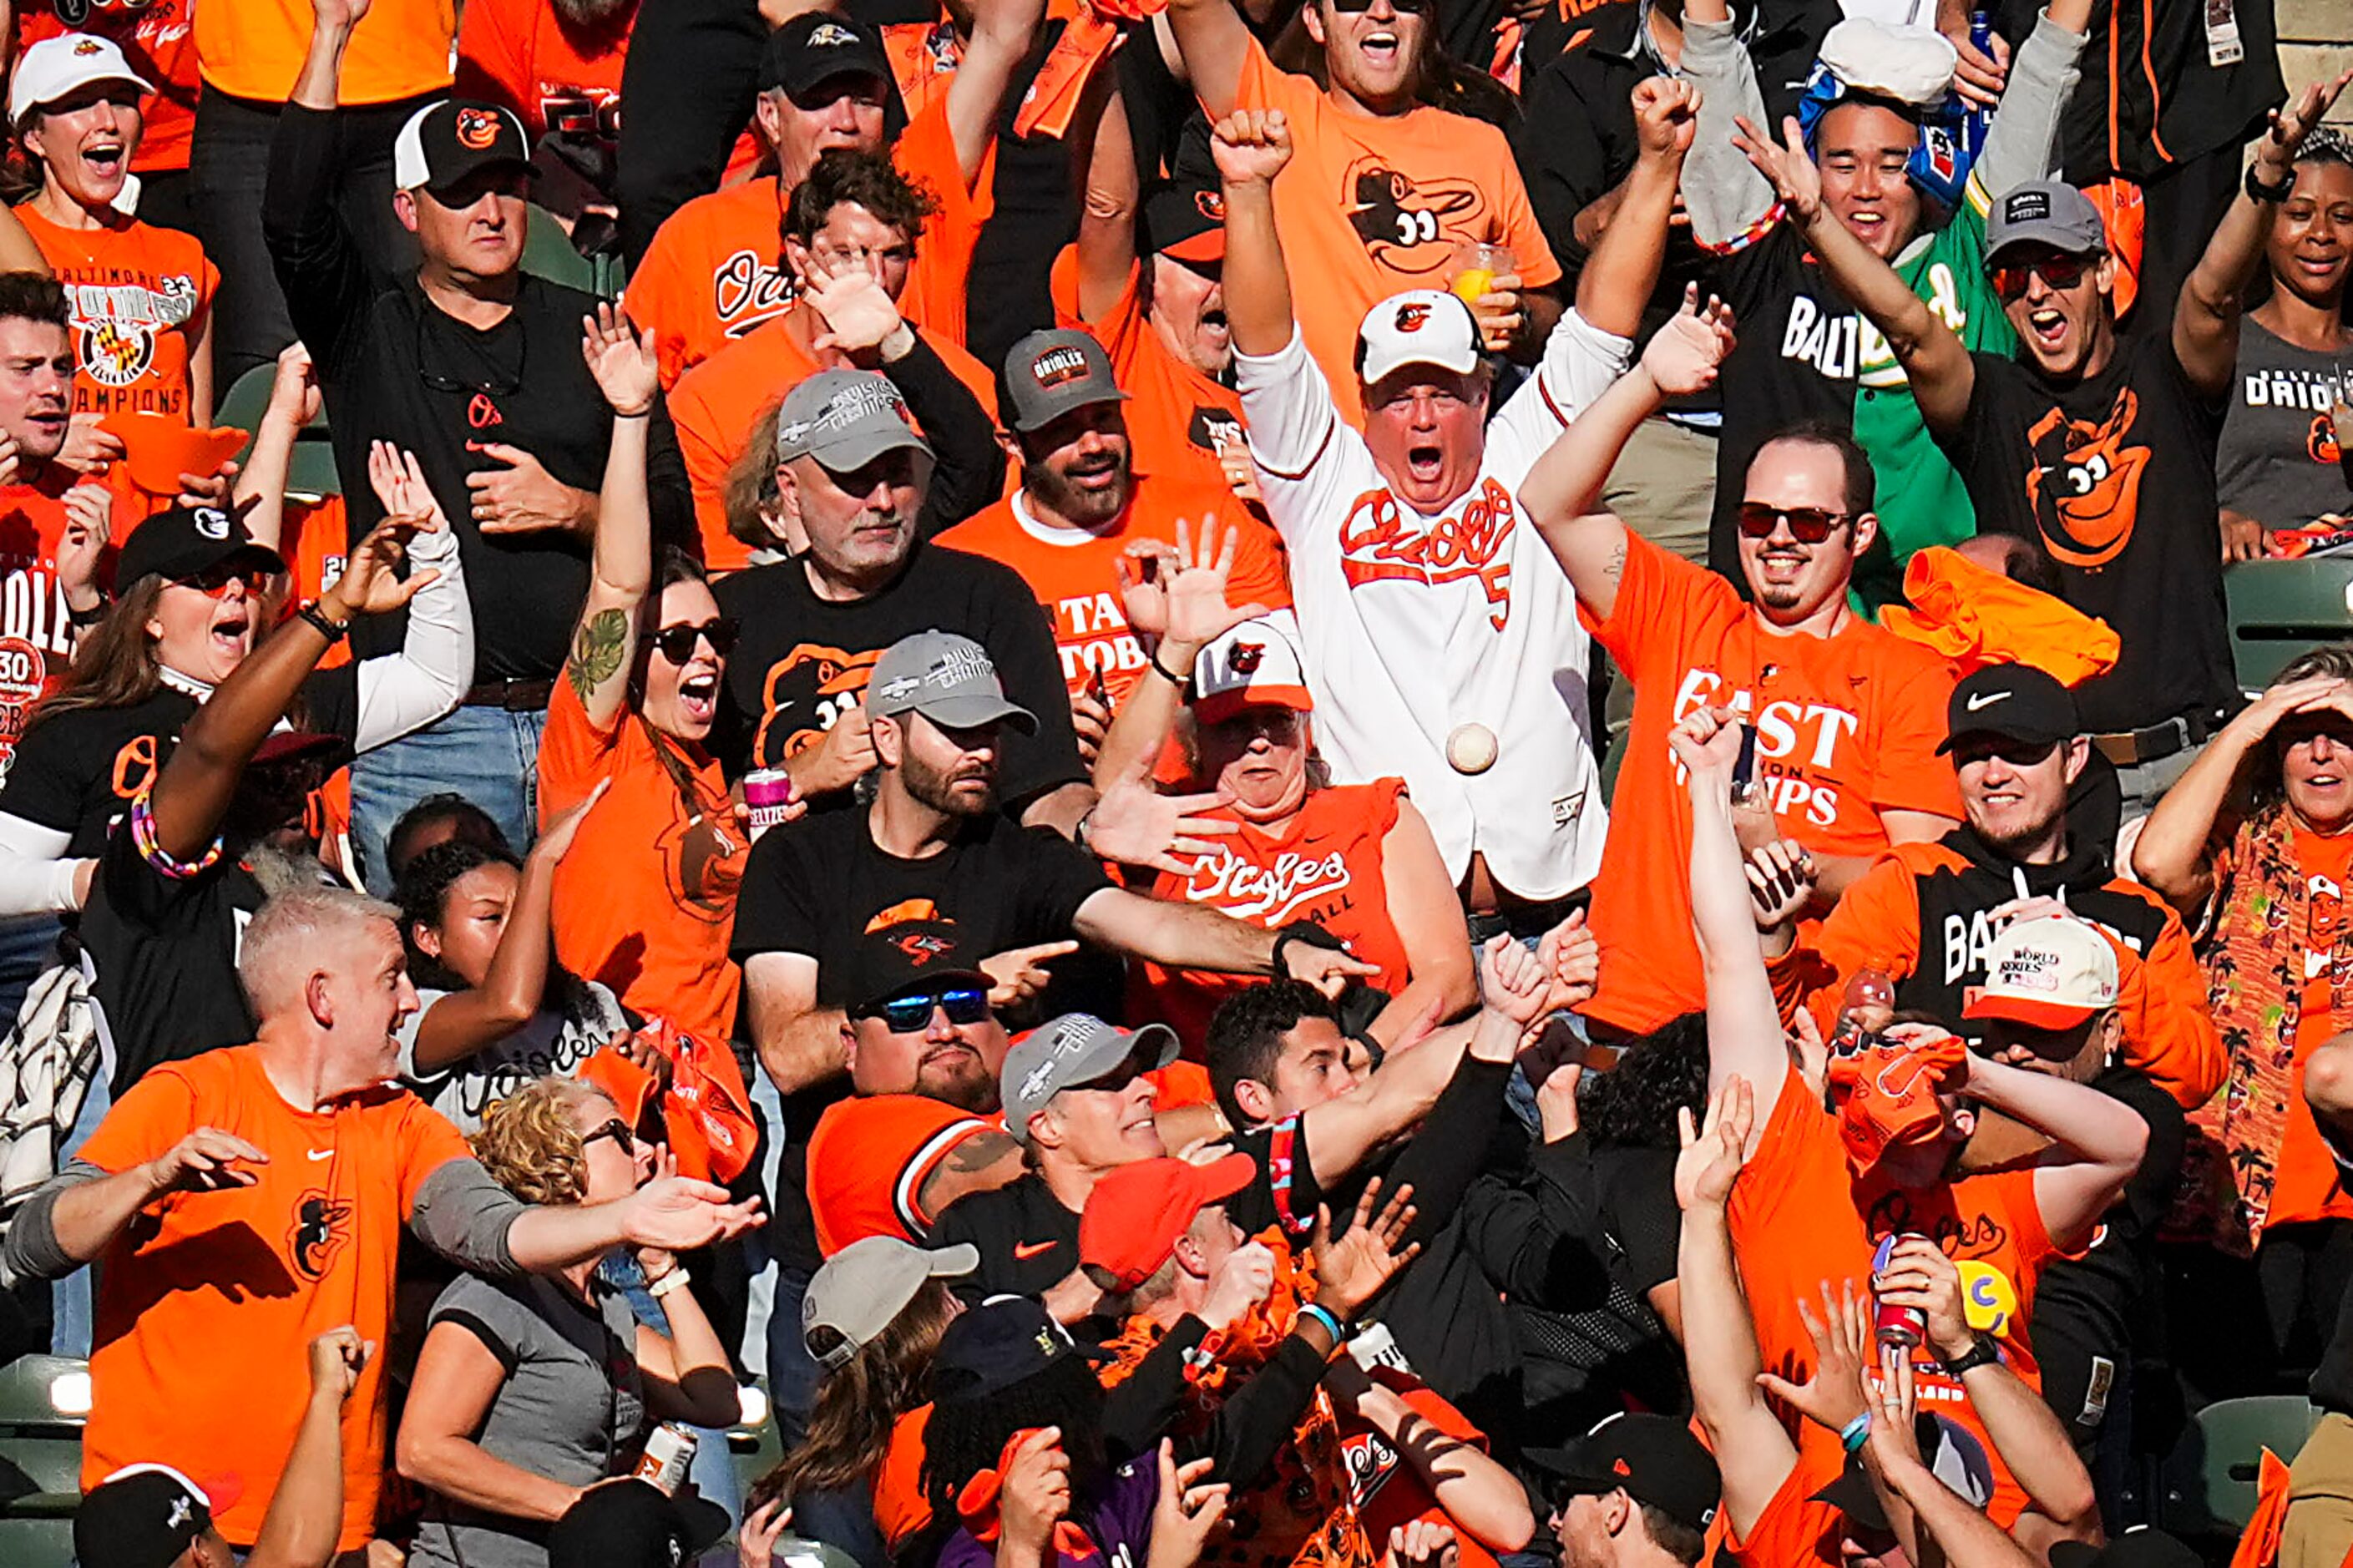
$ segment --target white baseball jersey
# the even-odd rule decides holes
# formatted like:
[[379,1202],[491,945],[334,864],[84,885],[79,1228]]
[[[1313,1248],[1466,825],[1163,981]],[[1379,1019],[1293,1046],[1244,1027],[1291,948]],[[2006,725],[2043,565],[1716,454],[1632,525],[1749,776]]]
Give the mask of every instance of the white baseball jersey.
[[[1627,365],[1632,341],[1594,329],[1570,310],[1548,339],[1542,365],[1490,422],[1482,464],[1472,488],[1439,516],[1424,515],[1392,493],[1357,430],[1338,418],[1327,382],[1296,331],[1284,352],[1263,359],[1235,353],[1237,378],[1261,490],[1286,548],[1319,749],[1339,783],[1402,774],[1458,882],[1479,850],[1500,885],[1526,900],[1557,899],[1588,883],[1598,868],[1608,819],[1588,728],[1588,644],[1569,584],[1535,529],[1520,525],[1516,489],[1535,459]],[[1482,774],[1458,773],[1445,757],[1449,734],[1471,721],[1487,726],[1499,742],[1495,763]]]

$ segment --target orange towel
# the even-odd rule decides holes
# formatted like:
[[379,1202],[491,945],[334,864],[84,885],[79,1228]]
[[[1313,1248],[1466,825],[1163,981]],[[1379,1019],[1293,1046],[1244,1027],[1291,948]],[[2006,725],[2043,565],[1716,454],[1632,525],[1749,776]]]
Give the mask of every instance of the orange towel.
[[2042,669],[2070,689],[2113,668],[2120,651],[2120,637],[2104,621],[2083,614],[2059,599],[1977,565],[1946,547],[1929,547],[1914,553],[1907,564],[1903,590],[1910,606],[1890,605],[1880,613],[1883,627],[1952,658],[1964,675],[1993,663],[2024,663]]

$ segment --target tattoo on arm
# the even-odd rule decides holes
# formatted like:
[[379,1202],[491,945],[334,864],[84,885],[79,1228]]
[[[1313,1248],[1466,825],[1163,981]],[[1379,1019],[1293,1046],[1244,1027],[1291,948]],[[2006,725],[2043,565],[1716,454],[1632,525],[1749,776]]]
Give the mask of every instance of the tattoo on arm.
[[1628,546],[1622,535],[1613,548],[1611,554],[1605,567],[1605,575],[1614,584],[1621,579],[1628,554]]
[[1008,1134],[984,1131],[958,1143],[943,1161],[944,1169],[967,1175],[987,1169],[1018,1150],[1019,1146]]
[[586,701],[591,693],[619,671],[626,640],[627,621],[623,611],[609,607],[587,616],[579,626],[565,672],[575,696]]

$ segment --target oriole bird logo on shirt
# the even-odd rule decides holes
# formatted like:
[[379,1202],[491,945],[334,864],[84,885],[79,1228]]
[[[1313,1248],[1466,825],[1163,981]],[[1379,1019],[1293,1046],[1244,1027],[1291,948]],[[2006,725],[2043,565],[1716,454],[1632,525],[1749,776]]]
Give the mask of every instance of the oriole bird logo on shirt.
[[1410,177],[1371,158],[1352,163],[1344,179],[1342,204],[1356,234],[1375,261],[1402,273],[1433,273],[1450,265],[1460,241],[1482,237],[1485,199],[1477,185],[1467,180],[1441,180],[1417,184]]
[[2031,462],[2026,477],[2028,493],[2051,555],[2064,564],[2094,569],[2115,559],[2129,544],[2137,519],[2138,489],[2151,454],[2146,446],[2130,441],[2138,409],[2137,394],[2126,386],[2105,418],[2095,423],[2069,418],[2062,409],[2052,408],[2028,432]]
[[335,1254],[349,1237],[350,1204],[336,1202],[322,1191],[306,1192],[299,1202],[295,1220],[289,1236],[289,1251],[295,1269],[306,1278],[314,1280],[323,1277]]

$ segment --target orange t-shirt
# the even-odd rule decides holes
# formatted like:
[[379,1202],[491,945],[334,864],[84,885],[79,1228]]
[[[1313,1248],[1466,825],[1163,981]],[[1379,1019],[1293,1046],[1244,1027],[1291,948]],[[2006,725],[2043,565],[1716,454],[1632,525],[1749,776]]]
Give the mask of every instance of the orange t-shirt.
[[919,116],[944,96],[961,62],[961,48],[952,24],[944,18],[933,22],[886,23],[880,27],[884,49],[908,116]]
[[1833,1506],[1814,1500],[1813,1495],[1836,1479],[1843,1466],[1826,1470],[1801,1458],[1796,1462],[1746,1537],[1738,1537],[1726,1523],[1722,1549],[1745,1568],[1843,1568],[1840,1542],[1844,1527],[1842,1512]]
[[[624,299],[632,321],[655,337],[662,384],[668,389],[689,369],[784,311],[794,300],[797,285],[781,260],[779,228],[784,196],[778,177],[768,174],[687,202],[662,224],[628,281]],[[965,337],[965,292],[973,245],[992,205],[988,195],[994,152],[971,187],[965,181],[943,105],[912,120],[893,150],[894,163],[906,176],[926,186],[940,205],[919,238],[900,309],[910,322],[960,344]]]
[[1171,352],[1151,323],[1141,292],[1142,267],[1135,263],[1122,295],[1099,319],[1089,322],[1079,314],[1076,247],[1062,249],[1050,274],[1050,289],[1058,326],[1092,331],[1106,348],[1119,386],[1132,395],[1124,412],[1138,470],[1208,488],[1224,488],[1227,480],[1218,455],[1221,445],[1246,446],[1245,427],[1238,393],[1206,375]]
[[[1161,871],[1151,893],[1156,899],[1206,905],[1245,923],[1271,931],[1295,920],[1313,920],[1348,943],[1353,955],[1380,967],[1367,983],[1395,994],[1410,980],[1410,965],[1390,916],[1384,870],[1384,840],[1398,820],[1404,781],[1388,777],[1363,784],[1333,785],[1309,792],[1302,810],[1278,837],[1244,821],[1239,833],[1217,838],[1215,853],[1197,858],[1189,876]],[[1189,1051],[1199,1052],[1208,1021],[1222,1001],[1257,983],[1244,976],[1166,968],[1146,960],[1131,970],[1132,1012],[1167,1022]],[[1229,809],[1208,815],[1240,821]]]
[[[1385,1547],[1390,1531],[1422,1519],[1455,1531],[1462,1568],[1496,1568],[1496,1557],[1452,1517],[1424,1481],[1421,1475],[1388,1438],[1359,1419],[1344,1416],[1339,1419],[1340,1440],[1354,1505],[1368,1541]],[[1439,1434],[1487,1450],[1486,1436],[1434,1390],[1383,1369],[1373,1373],[1374,1380],[1392,1388],[1415,1415]]]
[[190,365],[195,348],[206,331],[210,306],[219,285],[219,272],[194,237],[130,220],[118,228],[63,229],[28,203],[14,209],[63,285],[69,303],[77,364],[73,406],[75,413],[155,412],[192,423]]
[[2293,1086],[2274,1170],[2274,1184],[2265,1219],[2266,1226],[2353,1216],[2353,1197],[2345,1193],[2336,1159],[2320,1134],[2302,1092],[2303,1070],[2312,1053],[2352,1022],[2332,1014],[2328,968],[2348,886],[2353,886],[2353,832],[2327,837],[2296,830],[2293,834],[2294,858],[2308,880],[2309,929],[2303,934],[2306,987],[2294,1045]]
[[[788,316],[780,313],[686,371],[670,389],[668,401],[692,492],[705,565],[712,574],[738,570],[749,563],[752,548],[734,537],[727,528],[724,495],[728,473],[745,449],[753,427],[762,415],[800,382],[825,367],[795,339]],[[997,390],[991,374],[958,344],[926,328],[917,331],[994,419]]]
[[820,1253],[828,1258],[854,1242],[874,1236],[892,1236],[913,1243],[922,1240],[934,1217],[922,1209],[921,1186],[956,1147],[978,1133],[1002,1127],[1002,1117],[983,1117],[929,1096],[910,1093],[856,1097],[828,1106],[810,1134],[807,1153],[807,1191]]
[[1176,541],[1176,522],[1184,519],[1198,531],[1205,518],[1239,530],[1239,541],[1227,595],[1234,604],[1258,603],[1271,610],[1292,605],[1284,554],[1277,536],[1224,486],[1204,487],[1138,470],[1126,510],[1102,529],[1074,529],[1046,523],[1034,515],[1018,491],[940,534],[940,544],[1009,564],[1028,583],[1051,623],[1067,688],[1074,696],[1088,689],[1098,671],[1116,707],[1145,668],[1146,653],[1128,627],[1121,603],[1118,564],[1129,542],[1141,540]]
[[[381,1346],[390,1327],[396,1255],[419,1188],[437,1169],[470,1152],[452,1125],[412,1094],[390,1085],[369,1089],[319,1113],[296,1110],[270,1084],[256,1047],[243,1045],[153,1068],[111,1109],[78,1156],[113,1174],[162,1154],[199,1126],[228,1131],[269,1153],[251,1186],[167,1196],[153,1205],[102,1258],[91,1365],[94,1402],[83,1435],[81,1480],[87,1489],[128,1463],[165,1462],[194,1477],[235,1476],[243,1493],[215,1520],[231,1543],[255,1542],[311,1394],[306,1346],[316,1335],[343,1323]],[[386,1438],[385,1359],[375,1356],[363,1371],[343,1416],[344,1500],[339,1550],[357,1549],[374,1534]]]
[[1253,39],[1240,79],[1238,108],[1283,110],[1292,130],[1295,155],[1273,185],[1276,217],[1294,287],[1293,306],[1306,346],[1323,368],[1344,419],[1362,424],[1354,357],[1359,323],[1373,304],[1403,289],[1448,288],[1457,246],[1471,241],[1509,246],[1526,287],[1544,288],[1562,275],[1539,226],[1504,133],[1485,122],[1426,106],[1399,116],[1377,118],[1342,111],[1309,77],[1281,71]]
[[[110,534],[119,544],[139,522],[169,502],[139,491],[118,463],[109,474],[89,479],[50,463],[37,482],[0,484],[0,775],[4,775],[30,706],[62,679],[72,658],[73,634],[62,589],[58,585],[55,555],[67,521],[62,497],[69,489],[89,484],[110,491],[114,499]],[[101,584],[111,575],[112,549],[102,554],[99,575]]]
[[[1821,1281],[1867,1289],[1873,1247],[1883,1237],[1912,1232],[1929,1237],[1959,1266],[1973,1323],[1997,1342],[2009,1366],[2039,1389],[2039,1370],[2025,1334],[2041,1271],[2057,1252],[2041,1218],[2031,1168],[1968,1177],[1927,1189],[1893,1189],[1873,1173],[1858,1180],[1850,1170],[1834,1116],[1823,1109],[1792,1067],[1727,1207],[1733,1247],[1756,1325],[1762,1366],[1795,1382],[1810,1376],[1813,1351],[1795,1304],[1801,1295],[1819,1316]],[[2007,1529],[2028,1500],[2000,1458],[1965,1393],[1924,1344],[1915,1353],[1915,1389],[1920,1407],[1951,1417],[1976,1434],[1993,1459],[1997,1490],[1989,1514]],[[1835,1434],[1799,1421],[1800,1463],[1841,1464]]]
[[1674,556],[1630,530],[1614,613],[1607,622],[1585,621],[1634,684],[1635,705],[1591,912],[1603,967],[1588,1014],[1630,1031],[1646,1032],[1705,1004],[1686,878],[1692,817],[1681,770],[1666,742],[1671,729],[1698,706],[1731,706],[1757,726],[1756,772],[1785,835],[1824,855],[1872,856],[1890,847],[1880,813],[1899,808],[1960,817],[1961,806],[1950,762],[1938,756],[1954,677],[1944,658],[1856,618],[1830,638],[1774,635],[1725,579]]
[[926,1403],[895,1419],[886,1454],[872,1480],[872,1505],[875,1520],[892,1552],[931,1524],[932,1513],[922,1489],[922,1468],[926,1457],[925,1436],[933,1406]]
[[[610,776],[611,787],[584,822],[555,875],[552,914],[556,956],[573,973],[605,984],[630,1010],[661,1019],[703,1044],[723,1048],[732,1038],[741,976],[727,950],[747,844],[733,816],[718,763],[702,752],[654,732],[633,710],[624,708],[608,731],[594,727],[567,679],[555,681],[538,759],[541,827],[585,798],[599,781]],[[673,757],[694,797],[690,803],[655,750],[658,742]],[[728,847],[708,857],[698,851],[715,825]]]
[[131,168],[137,174],[177,172],[188,167],[199,81],[196,47],[191,19],[194,0],[157,0],[136,9],[89,5],[79,22],[69,27],[51,5],[27,5],[16,7],[15,58],[33,44],[70,31],[96,35],[118,43],[129,66],[156,89],[141,101],[143,132]]
[[[311,42],[314,11],[309,0],[215,0],[197,8],[195,33],[203,81],[217,91],[272,105],[289,101]],[[378,104],[445,90],[451,85],[451,47],[457,26],[456,0],[377,0],[352,34],[341,69],[339,100],[343,105]]]

